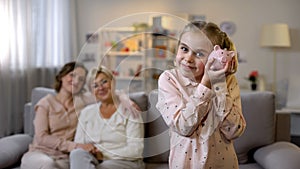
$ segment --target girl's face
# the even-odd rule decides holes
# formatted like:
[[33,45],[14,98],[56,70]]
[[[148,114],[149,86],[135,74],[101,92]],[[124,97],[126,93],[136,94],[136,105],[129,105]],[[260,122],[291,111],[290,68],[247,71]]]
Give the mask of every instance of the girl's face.
[[110,101],[112,98],[112,93],[114,89],[113,88],[113,81],[107,77],[104,73],[99,73],[101,74],[98,74],[93,82],[92,81],[91,88],[92,90],[95,97],[96,97],[97,101],[105,102],[106,101]]
[[191,31],[183,34],[180,41],[176,57],[176,64],[179,70],[182,74],[183,76],[188,78],[194,81],[200,82],[204,73],[204,68],[207,61],[209,55],[213,49],[213,46],[209,39],[201,32],[195,32]]
[[83,68],[79,67],[76,68],[60,79],[62,80],[62,89],[63,89],[73,94],[76,94],[80,92],[83,87],[85,83],[86,77],[86,72]]

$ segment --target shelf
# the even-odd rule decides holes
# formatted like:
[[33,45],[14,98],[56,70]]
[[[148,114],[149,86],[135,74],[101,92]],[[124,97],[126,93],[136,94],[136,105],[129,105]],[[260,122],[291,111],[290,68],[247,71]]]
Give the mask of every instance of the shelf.
[[166,61],[164,62],[173,61],[175,60],[171,58],[162,58],[156,57],[152,59],[152,61],[157,62]]
[[143,56],[144,54],[144,53],[137,51],[139,52],[127,52],[115,51],[111,51],[109,52],[105,55],[114,56]]
[[137,31],[136,31],[134,27],[106,27],[102,29],[99,31],[108,32],[116,32],[125,33],[130,32],[128,33],[135,32],[139,32]]
[[[102,54],[105,58],[105,64],[111,69],[117,72],[116,81],[116,88],[121,89],[125,88],[134,91],[150,91],[157,88],[157,79],[152,79],[152,77],[158,77],[163,70],[168,69],[173,66],[173,62],[176,56],[175,51],[177,43],[178,43],[176,38],[172,36],[168,36],[161,34],[154,34],[142,31],[137,31],[132,27],[107,27],[100,32],[103,38],[102,50]],[[139,76],[134,76],[135,72],[139,72]]]

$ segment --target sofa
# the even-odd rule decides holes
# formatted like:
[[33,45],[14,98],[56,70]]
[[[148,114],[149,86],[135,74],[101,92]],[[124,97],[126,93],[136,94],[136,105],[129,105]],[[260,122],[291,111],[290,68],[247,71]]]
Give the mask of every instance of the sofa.
[[[275,95],[271,92],[242,92],[241,95],[243,113],[247,123],[247,127],[243,135],[234,141],[235,146],[239,162],[239,169],[300,169],[300,148],[292,143],[284,141],[275,141],[275,130]],[[157,100],[157,91],[154,90],[148,93],[140,92],[130,93],[130,98],[138,104],[143,111],[142,114],[145,124],[145,133],[144,160],[146,169],[168,169],[169,140],[168,129],[161,116],[155,107]],[[24,105],[24,133],[17,134],[1,138],[0,141],[0,168],[19,168],[21,156],[26,152],[34,134],[34,127],[32,123],[34,116],[34,112],[33,107],[39,99],[49,93],[55,94],[53,89],[41,87],[37,87],[32,90],[31,102]]]

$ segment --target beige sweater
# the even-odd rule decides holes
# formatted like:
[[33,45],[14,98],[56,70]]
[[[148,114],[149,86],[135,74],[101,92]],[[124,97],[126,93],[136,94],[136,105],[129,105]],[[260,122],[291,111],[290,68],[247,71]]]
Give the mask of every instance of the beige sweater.
[[78,120],[79,113],[81,109],[92,102],[92,97],[87,95],[79,95],[74,98],[74,106],[70,107],[67,112],[64,107],[54,96],[49,94],[40,100],[35,107],[35,111],[36,111],[34,120],[35,132],[33,143],[29,146],[29,151],[40,151],[56,158],[67,158],[70,151],[74,149],[76,144],[73,141]]

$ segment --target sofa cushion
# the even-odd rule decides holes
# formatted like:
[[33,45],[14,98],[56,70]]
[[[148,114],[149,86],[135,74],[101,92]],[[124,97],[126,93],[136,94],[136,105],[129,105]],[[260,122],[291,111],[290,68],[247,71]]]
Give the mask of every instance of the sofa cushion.
[[31,95],[31,101],[30,114],[29,116],[31,124],[26,127],[28,128],[27,131],[29,128],[29,135],[32,136],[34,135],[34,127],[32,121],[33,123],[35,112],[34,107],[39,100],[48,94],[55,94],[55,90],[50,88],[41,87],[37,87],[33,89]]
[[129,98],[133,101],[140,107],[142,111],[146,111],[148,108],[148,97],[146,93],[144,92],[134,92],[136,93],[131,93],[129,94]]
[[263,167],[256,163],[248,163],[246,164],[240,164],[238,169],[263,169],[265,168],[261,168]]
[[145,122],[147,118],[148,108],[148,97],[146,93],[144,92],[134,92],[129,94],[129,98],[133,101],[139,106],[142,111],[142,117],[144,122]]
[[249,153],[253,152],[256,148],[273,143],[275,139],[275,97],[273,93],[265,91],[267,92],[241,92],[242,109],[245,120],[247,125],[245,131],[242,136],[234,141],[234,145],[237,153],[238,159],[241,164],[248,162],[248,157]]
[[150,92],[148,96],[149,100],[149,107],[147,117],[147,121],[145,121],[145,125],[144,154],[144,161],[147,163],[167,163],[168,161],[170,145],[169,130],[168,126],[166,124],[161,116],[160,112],[156,109],[156,105],[158,97],[158,93],[157,90],[154,90]]
[[27,102],[24,106],[23,121],[24,119],[24,132],[25,134],[29,134],[29,136],[31,132],[31,128],[33,128],[33,125],[31,119],[32,118],[31,115],[33,113],[29,113],[31,112],[31,105],[32,105],[30,101],[28,104]]
[[277,142],[270,145],[261,148],[257,150],[254,154],[254,158],[263,168],[268,169],[282,169],[284,168],[289,169],[299,169],[300,165],[300,148],[297,146],[291,143],[287,142]]
[[169,167],[168,163],[146,163],[145,168],[148,169],[169,169]]
[[8,136],[0,139],[0,155],[1,153],[0,160],[0,168],[5,168],[9,167],[14,164],[19,162],[22,156],[28,149],[29,144],[32,142],[32,137],[26,134],[15,134],[17,135]]

